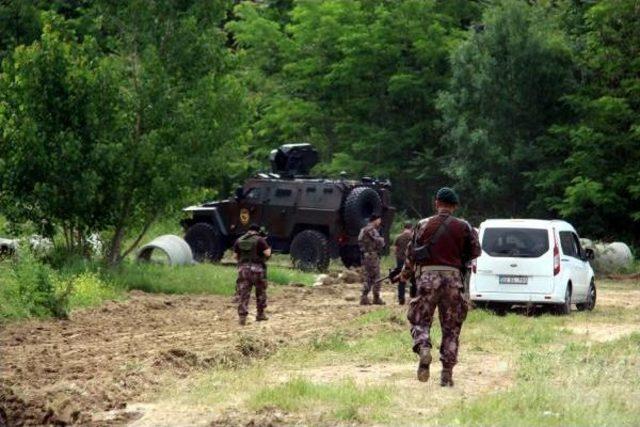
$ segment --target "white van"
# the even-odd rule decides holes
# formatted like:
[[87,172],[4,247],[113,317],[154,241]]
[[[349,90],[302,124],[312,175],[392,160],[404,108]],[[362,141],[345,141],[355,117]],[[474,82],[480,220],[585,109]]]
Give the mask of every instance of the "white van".
[[491,304],[504,310],[514,304],[553,304],[559,313],[569,314],[572,304],[576,304],[578,310],[593,310],[596,300],[596,289],[593,271],[588,261],[593,258],[593,252],[582,248],[576,231],[568,222],[555,220],[507,219],[492,219],[482,223],[478,231],[483,253],[473,264],[469,287],[469,292],[471,300],[482,305]]

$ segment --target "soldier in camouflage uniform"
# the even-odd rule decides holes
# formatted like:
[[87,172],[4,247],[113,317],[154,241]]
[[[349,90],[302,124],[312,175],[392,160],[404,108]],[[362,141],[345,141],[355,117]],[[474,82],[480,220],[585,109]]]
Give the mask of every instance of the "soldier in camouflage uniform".
[[361,305],[370,305],[371,303],[368,297],[369,292],[373,290],[373,304],[384,305],[384,301],[380,297],[380,293],[381,283],[378,281],[380,276],[380,260],[379,253],[384,248],[385,244],[384,238],[379,234],[378,230],[381,225],[381,219],[379,215],[374,214],[369,217],[369,223],[361,229],[358,239],[359,244],[362,255],[362,263],[366,277],[363,285],[362,294],[360,302]]
[[430,351],[432,346],[430,332],[434,312],[437,306],[442,332],[442,342],[440,348],[440,357],[443,367],[440,386],[453,386],[452,370],[457,362],[460,330],[467,314],[468,306],[463,296],[463,285],[461,272],[469,261],[478,257],[481,253],[477,232],[466,222],[452,216],[459,202],[458,197],[454,191],[445,187],[438,191],[436,197],[437,215],[420,221],[407,251],[407,256],[401,277],[406,278],[413,274],[417,282],[417,297],[412,300],[409,307],[408,318],[411,324],[411,333],[414,344],[413,349],[420,357],[417,375],[419,381],[427,381],[429,377],[429,366],[432,361]]
[[237,291],[239,304],[238,309],[239,321],[240,325],[245,325],[248,312],[248,308],[252,287],[255,287],[256,298],[257,302],[257,312],[256,321],[264,321],[268,320],[264,312],[267,306],[266,260],[271,256],[271,249],[265,239],[260,234],[260,227],[255,224],[251,224],[248,232],[239,238],[235,243],[233,248],[238,262],[238,268]]
[[[405,223],[403,231],[395,237],[394,243],[396,260],[396,268],[401,269],[405,263],[407,247],[412,237],[412,223]],[[402,281],[398,280],[398,301],[400,305],[405,305],[405,299],[406,281]],[[412,277],[411,281],[410,294],[411,299],[416,296],[416,288],[415,281]]]

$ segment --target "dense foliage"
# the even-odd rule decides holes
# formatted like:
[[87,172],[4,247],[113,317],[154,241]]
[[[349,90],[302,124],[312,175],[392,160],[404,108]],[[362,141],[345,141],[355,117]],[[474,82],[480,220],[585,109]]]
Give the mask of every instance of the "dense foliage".
[[265,166],[266,153],[283,142],[306,141],[316,145],[324,157],[317,173],[332,175],[344,170],[353,176],[374,175],[392,179],[396,205],[410,216],[428,214],[434,189],[448,183],[460,191],[466,216],[476,221],[489,217],[564,217],[589,236],[640,243],[640,3],[636,0],[575,1],[457,0],[348,1],[344,0],[269,0],[254,2],[161,0],[118,2],[110,0],[12,0],[0,5],[0,175],[1,212],[15,223],[46,221],[45,233],[57,233],[70,249],[82,247],[85,234],[97,230],[110,237],[109,258],[113,263],[126,254],[123,238],[145,231],[152,221],[177,209],[204,187],[214,194],[225,194],[248,173]]
[[129,253],[122,245],[127,230],[138,228],[143,233],[153,221],[185,202],[197,186],[218,185],[225,181],[210,171],[227,163],[242,140],[245,119],[244,94],[236,79],[229,74],[230,55],[225,47],[226,37],[219,27],[225,11],[223,4],[207,3],[133,1],[118,7],[107,1],[94,3],[87,13],[95,20],[95,34],[80,35],[77,25],[52,12],[40,14],[41,36],[29,45],[18,45],[3,61],[3,72],[0,78],[0,126],[3,130],[0,145],[1,198],[5,214],[14,221],[47,219],[48,224],[61,227],[68,248],[83,247],[85,235],[92,231],[106,231],[110,237],[107,254],[112,263]]

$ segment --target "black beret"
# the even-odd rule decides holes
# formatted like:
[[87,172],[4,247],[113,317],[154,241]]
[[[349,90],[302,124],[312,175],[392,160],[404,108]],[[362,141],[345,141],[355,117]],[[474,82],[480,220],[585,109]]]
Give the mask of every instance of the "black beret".
[[381,218],[379,214],[374,213],[369,216],[369,221],[371,222]]
[[436,200],[449,204],[454,205],[459,205],[459,200],[458,196],[454,190],[448,187],[443,187],[437,191],[436,196]]

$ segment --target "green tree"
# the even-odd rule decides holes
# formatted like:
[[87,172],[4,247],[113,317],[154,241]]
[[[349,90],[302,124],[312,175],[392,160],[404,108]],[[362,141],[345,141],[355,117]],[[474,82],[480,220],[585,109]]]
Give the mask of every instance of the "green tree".
[[97,47],[93,40],[77,43],[61,18],[55,15],[47,15],[41,39],[30,46],[18,46],[12,54],[3,61],[3,71],[0,77],[0,172],[2,176],[0,195],[4,213],[14,221],[32,220],[36,222],[45,219],[62,227],[67,247],[82,244],[77,238],[89,230],[99,229],[101,222],[100,203],[102,196],[99,191],[102,174],[108,166],[99,151],[102,147],[117,144],[123,135],[118,133],[120,119],[118,115],[117,70],[112,67],[112,62],[99,62]]
[[[109,2],[98,4],[90,11],[103,26],[98,40],[88,37],[80,43],[73,32],[64,28],[65,21],[54,15],[45,27],[41,40],[28,47],[18,47],[4,65],[0,122],[4,131],[0,145],[0,169],[11,178],[2,182],[2,199],[13,220],[46,218],[64,229],[68,247],[78,247],[86,230],[105,230],[109,234],[108,261],[116,263],[134,248],[154,220],[181,207],[196,188],[206,185],[220,188],[229,177],[220,170],[233,172],[235,166],[229,160],[244,150],[246,112],[243,89],[230,74],[231,64],[224,45],[226,38],[220,27],[225,10],[222,4],[194,2],[139,2],[119,8]],[[140,231],[131,248],[122,248],[123,241],[131,229]]]
[[445,131],[443,142],[450,150],[447,170],[468,201],[473,212],[482,212],[482,216],[519,216],[526,212],[535,193],[535,187],[530,176],[544,160],[539,140],[551,124],[567,117],[567,109],[561,98],[572,89],[572,56],[565,38],[537,8],[520,1],[500,1],[484,13],[483,21],[451,55],[453,72],[449,89],[440,95],[439,104]]
[[329,1],[298,1],[284,22],[272,20],[269,8],[245,2],[236,8],[237,20],[228,24],[238,45],[238,56],[244,65],[244,76],[250,83],[256,107],[254,126],[256,152],[261,153],[284,141],[306,141],[314,143],[321,151],[324,162],[319,171],[334,174],[344,169],[354,174],[390,177],[395,184],[397,201],[405,208],[424,211],[427,207],[424,196],[425,189],[430,192],[444,180],[437,159],[440,155],[439,136],[435,103],[437,93],[445,87],[449,74],[448,58],[450,49],[463,39],[462,25],[476,16],[479,8],[475,2],[450,2],[444,6],[437,1],[407,0],[396,2]]
[[554,208],[556,212],[580,225],[581,230],[591,236],[610,239],[625,238],[638,243],[640,234],[640,140],[640,68],[640,8],[636,0],[615,1],[606,0],[585,9],[580,7],[571,14],[585,13],[575,34],[577,55],[581,71],[579,89],[567,98],[576,119],[570,123],[559,123],[552,128],[544,147],[548,156],[557,159],[535,175],[540,189],[538,201]]

